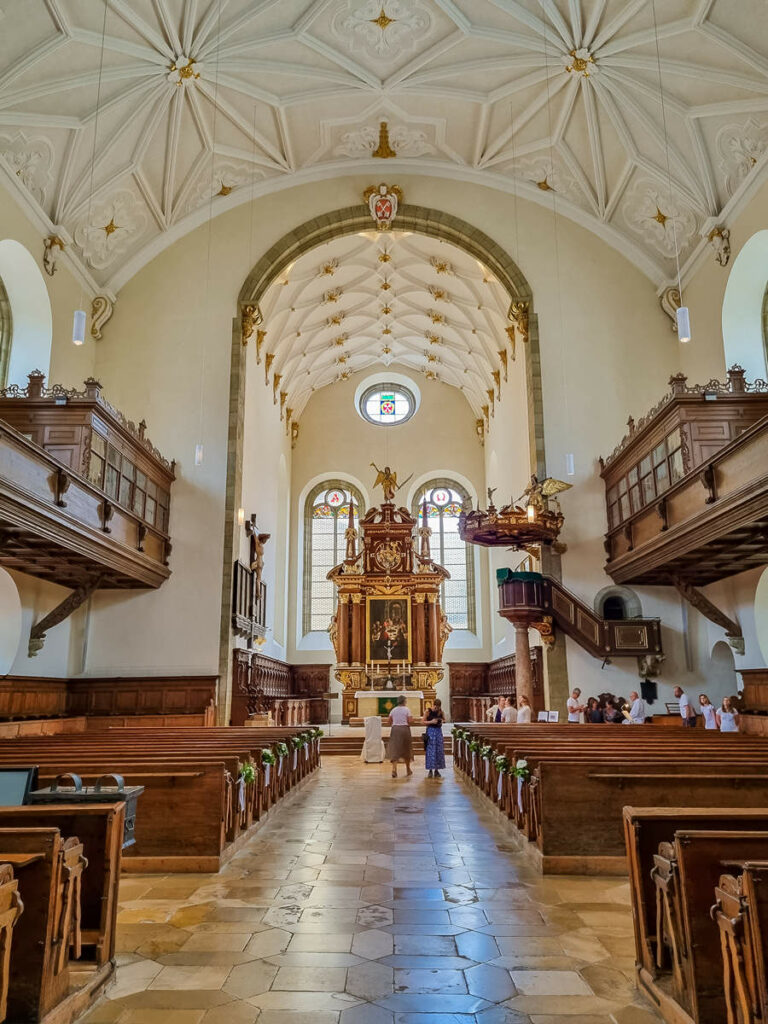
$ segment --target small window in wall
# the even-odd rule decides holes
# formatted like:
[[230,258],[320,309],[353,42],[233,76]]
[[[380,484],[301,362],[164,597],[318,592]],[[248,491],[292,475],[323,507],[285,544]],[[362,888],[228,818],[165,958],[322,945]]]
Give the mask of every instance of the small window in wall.
[[402,385],[394,383],[390,384],[386,383],[375,385],[365,391],[360,398],[358,410],[362,417],[372,423],[385,426],[404,422],[412,416],[416,408],[416,402],[414,396],[409,389]]
[[329,571],[343,560],[345,553],[345,537],[351,500],[355,527],[357,529],[362,500],[358,491],[344,481],[324,481],[311,491],[305,504],[304,523],[305,530],[303,596],[303,633],[327,631],[336,607],[336,588],[326,577]]
[[641,603],[636,593],[628,587],[620,586],[612,586],[604,588],[594,598],[594,611],[605,620],[618,621],[642,617],[642,608]]
[[471,501],[467,493],[457,482],[448,480],[434,480],[427,483],[417,494],[411,511],[420,519],[423,503],[426,502],[428,524],[432,531],[430,541],[432,558],[450,571],[451,577],[441,588],[441,606],[451,627],[476,632],[474,560],[471,546],[464,543],[458,535],[458,520],[463,507],[471,508]]
[[1,277],[0,278],[0,388],[6,387],[13,331],[11,308],[7,293]]

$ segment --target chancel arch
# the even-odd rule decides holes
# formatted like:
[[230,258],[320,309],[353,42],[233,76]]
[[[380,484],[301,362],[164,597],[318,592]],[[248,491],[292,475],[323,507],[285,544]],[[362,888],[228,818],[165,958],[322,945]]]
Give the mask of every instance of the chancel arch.
[[736,258],[730,271],[722,308],[722,325],[725,365],[730,367],[736,364],[744,368],[747,380],[766,379],[768,375],[768,356],[766,346],[766,296],[768,288],[768,230],[764,229],[755,233],[744,245]]

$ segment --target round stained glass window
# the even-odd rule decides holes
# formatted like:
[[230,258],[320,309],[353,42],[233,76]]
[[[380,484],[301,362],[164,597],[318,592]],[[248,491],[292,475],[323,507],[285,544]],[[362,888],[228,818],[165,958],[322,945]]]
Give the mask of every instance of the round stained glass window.
[[412,416],[416,408],[416,402],[413,394],[402,385],[383,383],[375,385],[365,390],[359,399],[359,410],[364,419],[379,425],[391,425],[404,422]]

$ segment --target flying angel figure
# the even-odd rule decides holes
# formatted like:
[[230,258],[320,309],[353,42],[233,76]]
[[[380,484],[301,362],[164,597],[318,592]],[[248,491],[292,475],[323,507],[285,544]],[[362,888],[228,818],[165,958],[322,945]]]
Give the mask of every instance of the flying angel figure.
[[532,505],[537,508],[544,509],[547,505],[548,499],[572,487],[574,485],[549,477],[539,482],[538,477],[534,474],[531,478],[528,486],[518,500],[518,503],[524,503]]
[[377,476],[373,486],[375,487],[382,486],[384,494],[384,498],[386,502],[390,502],[394,500],[397,490],[404,486],[412,478],[413,474],[400,484],[398,484],[397,477],[397,473],[392,471],[389,466],[385,466],[383,470],[379,469],[373,462],[370,466],[376,470]]

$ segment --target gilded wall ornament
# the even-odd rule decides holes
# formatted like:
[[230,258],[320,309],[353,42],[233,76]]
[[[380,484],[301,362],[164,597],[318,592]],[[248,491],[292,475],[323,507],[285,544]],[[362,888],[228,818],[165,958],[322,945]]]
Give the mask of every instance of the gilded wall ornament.
[[431,27],[432,19],[423,0],[346,0],[340,6],[331,24],[332,31],[354,52],[361,49],[370,57],[380,60],[394,57],[413,49]]
[[713,250],[716,262],[723,267],[727,266],[731,255],[730,232],[729,228],[719,227],[715,227],[708,234],[707,239]]
[[113,314],[114,306],[112,301],[107,296],[101,295],[96,295],[92,301],[91,308],[91,325],[90,332],[92,337],[96,340],[102,339],[102,329],[111,318]]
[[53,276],[57,270],[59,257],[65,248],[65,244],[61,238],[56,234],[52,234],[44,239],[43,265],[46,272],[49,276]]
[[[529,301],[521,300],[510,304],[508,314],[508,318],[514,323],[515,327],[520,334],[521,340],[526,344],[529,340]],[[514,357],[514,347],[513,349],[513,359]]]
[[[381,122],[378,127],[368,125],[356,130],[343,133],[333,151],[334,155],[360,159],[371,157],[382,157],[388,147],[390,156],[413,158],[436,152],[435,147],[428,139],[424,130],[402,124],[390,125],[386,122]],[[381,132],[381,125],[387,125],[387,134],[386,147],[382,145]]]
[[[253,334],[257,326],[263,322],[263,318],[260,310],[258,304],[246,304],[241,311],[241,339],[243,346],[246,346]],[[258,360],[258,349],[257,351],[257,362]]]

